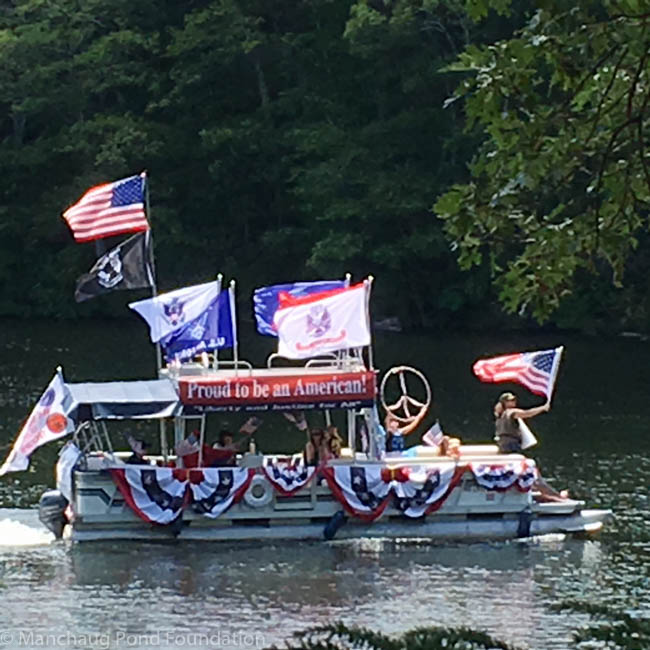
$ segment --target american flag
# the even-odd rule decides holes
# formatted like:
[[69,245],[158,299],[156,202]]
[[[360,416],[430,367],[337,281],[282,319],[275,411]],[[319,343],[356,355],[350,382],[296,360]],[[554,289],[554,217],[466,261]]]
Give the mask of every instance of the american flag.
[[142,174],[91,188],[82,196],[80,200],[65,211],[62,215],[71,229],[76,242],[84,242],[126,233],[143,231],[149,228],[144,209],[144,186],[146,175]]
[[422,440],[426,446],[439,446],[442,444],[444,437],[442,430],[438,421],[436,421],[432,427],[423,435]]
[[473,372],[481,381],[490,383],[513,382],[521,384],[535,394],[544,396],[549,400],[552,393],[558,366],[563,348],[559,347],[551,350],[512,354],[486,359],[478,360],[473,367]]

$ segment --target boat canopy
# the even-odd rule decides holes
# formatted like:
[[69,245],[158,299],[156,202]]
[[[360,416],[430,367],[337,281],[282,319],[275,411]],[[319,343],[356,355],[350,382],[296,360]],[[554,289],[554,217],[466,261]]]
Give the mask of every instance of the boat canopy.
[[182,408],[174,383],[168,379],[125,381],[88,383],[66,383],[76,407],[71,416],[75,421],[110,419],[131,419],[166,418],[181,414]]

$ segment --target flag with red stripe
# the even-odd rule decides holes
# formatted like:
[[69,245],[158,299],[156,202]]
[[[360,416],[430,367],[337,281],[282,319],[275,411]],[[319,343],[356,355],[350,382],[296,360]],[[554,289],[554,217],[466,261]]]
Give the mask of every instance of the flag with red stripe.
[[146,174],[142,174],[97,186],[90,189],[73,205],[64,212],[63,216],[72,231],[75,241],[79,243],[127,233],[145,231],[149,226],[145,213],[144,193]]
[[521,384],[535,394],[544,396],[550,400],[563,348],[559,347],[551,350],[512,354],[476,361],[473,367],[473,372],[481,381],[491,383],[512,382]]

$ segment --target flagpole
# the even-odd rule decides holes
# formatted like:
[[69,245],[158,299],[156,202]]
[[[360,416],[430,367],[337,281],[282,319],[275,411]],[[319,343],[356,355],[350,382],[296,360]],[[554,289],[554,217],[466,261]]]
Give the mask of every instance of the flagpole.
[[[350,360],[352,357],[352,350],[349,348],[347,348],[343,351],[338,353],[339,360],[343,361],[345,365],[350,366]],[[351,281],[351,273],[347,272],[344,277],[344,286],[346,289],[350,287]],[[327,422],[328,426],[331,423]],[[360,353],[362,356],[362,349]]]
[[236,316],[235,293],[235,281],[234,279],[230,281],[229,291],[230,311],[230,315],[233,343],[233,358],[236,377],[238,374],[238,350],[237,331]]
[[[151,228],[151,216],[149,186],[147,173],[145,169],[141,174],[142,181],[144,186],[145,206],[146,217],[149,224],[149,229],[148,233],[149,237],[148,248],[151,278],[152,299],[158,295],[156,277],[156,271],[153,238]],[[165,462],[167,462],[168,456],[168,451],[165,420],[162,417],[159,421],[160,443],[161,454]],[[156,355],[156,376],[159,377],[162,366],[162,349],[158,340],[155,345]]]
[[556,350],[557,354],[553,362],[553,365],[551,371],[551,378],[549,384],[549,390],[546,403],[550,406],[552,393],[553,394],[555,383],[559,369],[559,367],[564,348],[564,346],[559,346]]
[[[217,275],[218,290],[217,295],[216,326],[216,335],[218,340],[219,334],[219,319],[220,311],[219,306],[220,296],[222,288],[222,283],[223,275],[219,272]],[[213,354],[213,367],[215,370],[218,369],[218,347],[216,347]]]
[[[150,234],[149,243],[149,260],[151,268],[151,277],[152,297],[156,297],[158,294],[157,290],[155,261],[153,237],[151,233],[151,217],[150,200],[148,179],[146,170],[141,173],[141,177],[144,185],[145,207],[146,216],[149,223],[149,230]],[[162,355],[160,343],[156,341],[156,350],[157,376],[162,366]]]
[[372,332],[370,316],[370,294],[374,277],[370,274],[367,279],[363,282],[366,288],[366,319],[367,317],[368,330],[370,334],[370,343],[368,349],[369,370],[373,370],[373,361],[372,338]]

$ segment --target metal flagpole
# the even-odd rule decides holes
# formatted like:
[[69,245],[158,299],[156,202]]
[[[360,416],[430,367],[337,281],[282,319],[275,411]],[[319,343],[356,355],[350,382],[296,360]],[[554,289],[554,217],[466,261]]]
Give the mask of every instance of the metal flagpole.
[[368,351],[369,369],[372,370],[373,368],[373,361],[372,338],[372,332],[370,316],[370,294],[374,277],[370,274],[367,279],[363,281],[366,288],[366,312],[367,324],[369,329],[370,335],[370,343],[368,347]]
[[236,283],[234,279],[230,283],[229,290],[230,312],[231,323],[233,343],[233,358],[235,370],[235,377],[238,373],[238,349],[237,332],[236,315],[235,292],[235,287]]
[[[340,351],[339,357],[345,365],[350,365],[350,360],[352,357],[352,351],[350,348],[346,348],[342,353]],[[344,287],[349,289],[351,282],[351,275],[348,271],[344,277]],[[362,355],[362,350],[359,350],[359,354]],[[330,424],[328,421],[328,426]]]
[[[144,189],[146,218],[149,223],[149,237],[148,242],[146,241],[149,259],[150,276],[152,291],[152,299],[158,295],[157,289],[156,274],[153,237],[151,233],[151,217],[150,200],[148,179],[146,170],[141,173]],[[166,432],[166,424],[164,418],[160,418],[160,442],[161,454],[166,462],[168,458],[168,450]],[[156,375],[158,378],[162,367],[162,353],[160,343],[156,341]]]
[[[156,297],[158,294],[157,289],[155,263],[153,237],[150,233],[149,242],[149,260],[151,272],[152,297]],[[145,170],[141,175],[145,190],[145,208],[147,219],[149,223],[149,231],[151,234],[151,215],[149,189],[148,180]],[[157,375],[162,366],[162,355],[160,343],[156,342],[156,349]]]
[[[220,296],[222,288],[222,283],[223,275],[220,273],[218,273],[217,278],[218,287],[217,298],[216,326],[216,335],[218,340],[219,334],[219,321],[220,311],[219,307],[220,303]],[[213,368],[218,370],[218,346],[213,353]]]
[[551,398],[554,388],[559,368],[560,363],[564,348],[564,346],[560,346],[555,349],[556,353],[551,370],[551,378],[549,384],[549,391],[547,397],[547,403],[550,407]]

